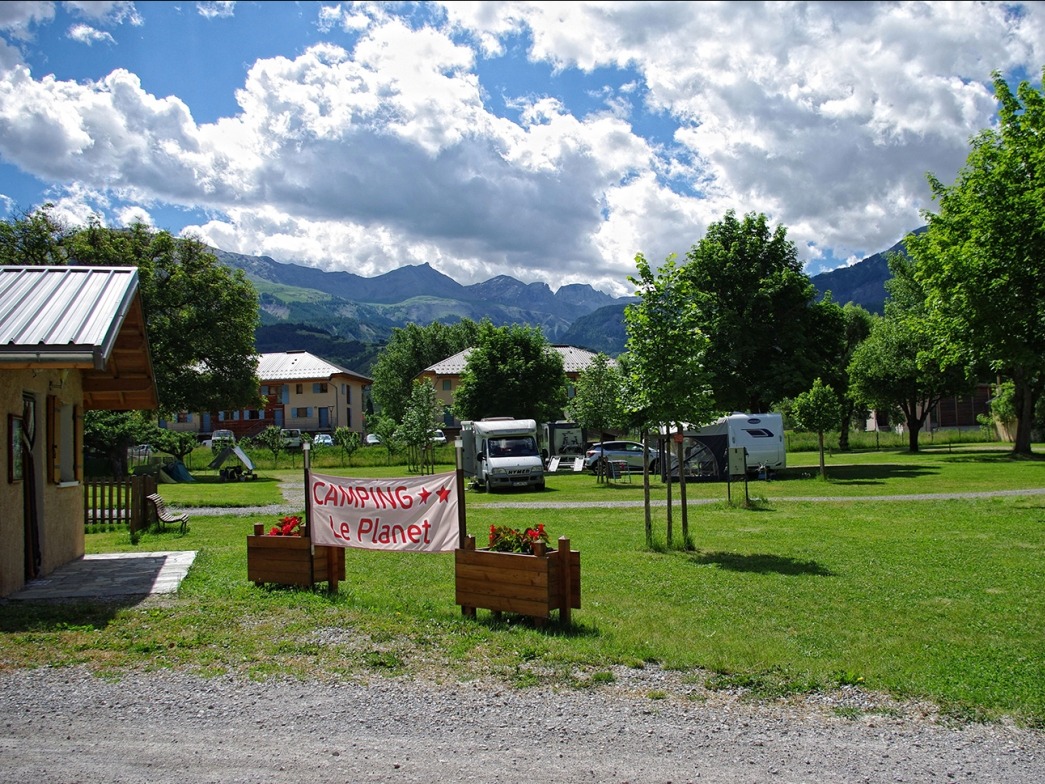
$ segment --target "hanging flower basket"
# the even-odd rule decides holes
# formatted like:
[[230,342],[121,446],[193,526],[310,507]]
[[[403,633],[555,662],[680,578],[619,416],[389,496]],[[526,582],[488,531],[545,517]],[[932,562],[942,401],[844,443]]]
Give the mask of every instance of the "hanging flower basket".
[[560,623],[570,624],[571,610],[580,608],[580,552],[570,550],[569,538],[560,537],[557,550],[548,550],[543,541],[532,542],[532,553],[508,552],[475,548],[475,536],[467,536],[464,547],[455,551],[456,602],[466,616],[475,617],[477,608],[487,609],[495,613],[508,612],[532,617],[538,625],[543,625],[551,616],[552,611],[558,610]]
[[263,524],[255,524],[255,535],[247,537],[247,575],[249,580],[260,586],[266,583],[272,583],[313,588],[317,583],[326,581],[331,592],[337,591],[339,580],[345,579],[345,553],[343,548],[320,546],[314,546],[311,539],[297,528],[290,534],[265,534]]

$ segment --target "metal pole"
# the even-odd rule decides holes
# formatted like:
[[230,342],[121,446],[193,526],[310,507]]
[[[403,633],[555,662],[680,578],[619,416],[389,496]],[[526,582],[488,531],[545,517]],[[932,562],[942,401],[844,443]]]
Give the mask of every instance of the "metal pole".
[[456,490],[458,497],[459,547],[463,549],[467,538],[466,511],[465,506],[465,488],[463,462],[463,439],[459,437],[454,441],[455,451],[456,477]]
[[310,489],[310,453],[311,443],[303,440],[301,449],[302,449],[304,469],[304,481],[305,511],[304,509],[306,534],[311,538]]

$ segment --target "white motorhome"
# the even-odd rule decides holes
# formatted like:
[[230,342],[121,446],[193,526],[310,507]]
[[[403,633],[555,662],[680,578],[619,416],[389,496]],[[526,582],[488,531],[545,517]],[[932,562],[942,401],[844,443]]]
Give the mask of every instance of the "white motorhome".
[[583,428],[573,422],[557,421],[542,424],[541,447],[547,452],[546,457],[582,457],[585,452],[585,436]]
[[784,433],[783,416],[778,413],[750,414],[735,412],[719,419],[715,422],[698,428],[687,426],[683,436],[703,444],[717,455],[724,454],[721,447],[732,448],[742,447],[746,449],[746,467],[750,473],[763,468],[770,470],[783,470],[786,466],[786,452]]
[[509,418],[486,418],[481,420],[462,422],[462,465],[465,475],[473,478],[476,485],[492,490],[515,487],[532,487],[542,491],[545,486],[544,468],[537,441],[537,426],[535,420],[517,420]]

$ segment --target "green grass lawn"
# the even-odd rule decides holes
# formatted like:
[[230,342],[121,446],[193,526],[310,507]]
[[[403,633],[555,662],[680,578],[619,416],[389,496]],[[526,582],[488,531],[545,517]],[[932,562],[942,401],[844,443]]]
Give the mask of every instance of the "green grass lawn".
[[[550,476],[546,493],[466,493],[468,527],[481,543],[488,526],[544,523],[552,537],[567,536],[582,559],[582,606],[569,629],[554,623],[541,630],[513,616],[464,619],[454,601],[453,555],[347,550],[347,577],[336,594],[255,586],[246,580],[245,538],[256,519],[250,516],[191,517],[189,533],[148,533],[134,546],[125,531],[88,535],[88,552],[196,549],[198,557],[176,598],[134,606],[7,604],[0,620],[0,667],[83,664],[103,673],[134,667],[181,667],[203,672],[355,678],[377,673],[413,674],[450,682],[491,674],[520,685],[548,683],[580,686],[614,665],[663,664],[711,687],[741,687],[760,698],[854,684],[904,698],[929,699],[960,719],[992,720],[1005,716],[1038,727],[1045,721],[1045,494],[944,500],[882,500],[868,497],[1044,488],[1045,460],[1012,460],[1004,447],[948,446],[911,455],[895,449],[830,456],[827,482],[816,477],[816,453],[789,454],[789,469],[772,482],[749,482],[750,505],[725,503],[725,484],[688,485],[689,531],[695,549],[646,548],[642,506],[642,481],[601,483],[589,474]],[[278,498],[278,482],[303,476],[300,469],[260,470],[257,482],[221,484],[202,471],[196,484],[162,485],[161,492],[171,505],[218,506],[214,499],[265,505]],[[333,465],[319,470],[367,476],[403,474],[403,467],[340,468]],[[653,531],[663,544],[667,509],[653,508]],[[673,523],[677,533],[682,522],[675,485]],[[667,488],[656,481],[652,497],[663,502]],[[743,482],[733,484],[733,500],[744,500]]]

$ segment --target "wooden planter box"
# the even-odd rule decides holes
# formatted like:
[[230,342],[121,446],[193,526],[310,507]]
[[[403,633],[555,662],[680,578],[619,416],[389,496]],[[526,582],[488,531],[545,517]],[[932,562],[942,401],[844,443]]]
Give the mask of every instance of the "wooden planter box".
[[475,549],[475,536],[467,536],[464,548],[455,551],[455,570],[456,600],[465,615],[475,617],[476,608],[484,608],[496,613],[509,612],[533,617],[539,625],[548,619],[553,610],[558,610],[560,622],[570,624],[572,609],[580,609],[580,553],[569,549],[569,538],[558,539],[559,549],[548,551],[542,543],[537,544],[534,555]]
[[330,591],[337,591],[338,581],[345,578],[345,554],[343,548],[320,546],[313,546],[310,537],[253,535],[247,537],[247,578],[259,586],[265,583],[275,583],[313,588],[316,583],[326,581]]

